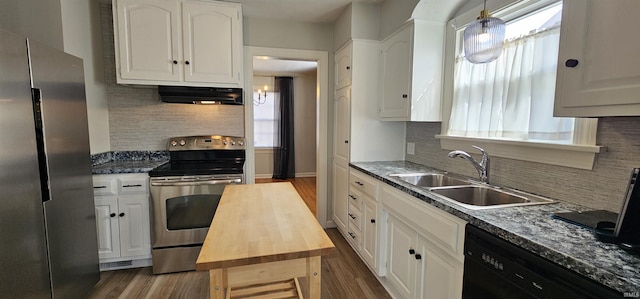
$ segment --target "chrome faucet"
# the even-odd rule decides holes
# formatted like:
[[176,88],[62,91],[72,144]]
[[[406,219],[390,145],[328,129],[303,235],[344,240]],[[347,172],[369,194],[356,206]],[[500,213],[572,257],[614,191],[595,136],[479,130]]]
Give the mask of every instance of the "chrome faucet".
[[482,158],[480,162],[478,162],[474,159],[465,151],[457,150],[451,151],[448,155],[448,157],[453,158],[458,157],[463,158],[471,162],[476,169],[478,173],[480,181],[484,183],[488,183],[489,179],[489,170],[490,160],[488,155],[486,151],[478,146],[473,145],[471,146],[477,149],[482,153]]

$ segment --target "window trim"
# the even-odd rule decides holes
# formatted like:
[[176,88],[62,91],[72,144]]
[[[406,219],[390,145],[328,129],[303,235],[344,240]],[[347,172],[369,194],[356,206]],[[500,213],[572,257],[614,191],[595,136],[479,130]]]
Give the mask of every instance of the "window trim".
[[[452,136],[447,135],[452,107],[453,95],[454,66],[457,46],[457,32],[475,19],[482,6],[463,12],[448,22],[446,27],[443,98],[441,134],[435,136],[440,142],[442,149],[451,150],[464,150],[471,149],[471,145],[476,145],[482,147],[492,156],[539,163],[591,170],[593,170],[596,154],[606,152],[606,147],[596,145],[597,127],[597,119],[576,118],[573,144],[564,144],[513,140]],[[499,0],[487,2],[488,7],[497,17],[514,18],[517,10],[519,14],[527,13],[558,1],[559,0]],[[495,10],[496,6],[501,8]]]

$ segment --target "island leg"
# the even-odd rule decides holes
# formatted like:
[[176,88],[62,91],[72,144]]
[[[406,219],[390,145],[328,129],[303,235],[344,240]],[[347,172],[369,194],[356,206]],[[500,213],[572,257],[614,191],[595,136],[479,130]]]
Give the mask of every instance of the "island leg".
[[227,285],[227,280],[226,269],[213,269],[209,271],[210,273],[210,299],[225,299],[225,292]]
[[307,258],[307,276],[309,295],[307,298],[312,299],[321,299],[321,256],[315,256]]

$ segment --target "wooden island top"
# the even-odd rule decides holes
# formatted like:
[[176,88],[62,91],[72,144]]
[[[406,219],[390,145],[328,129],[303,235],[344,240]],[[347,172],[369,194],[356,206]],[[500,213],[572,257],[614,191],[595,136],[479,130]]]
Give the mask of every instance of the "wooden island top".
[[[320,256],[330,253],[336,248],[290,182],[237,185],[226,186],[196,263],[196,270],[210,270],[211,280],[211,298],[223,298],[223,294],[215,291],[229,287],[273,281],[304,276],[310,277],[310,299],[319,296],[320,270]],[[291,270],[289,274],[281,273],[284,268]]]

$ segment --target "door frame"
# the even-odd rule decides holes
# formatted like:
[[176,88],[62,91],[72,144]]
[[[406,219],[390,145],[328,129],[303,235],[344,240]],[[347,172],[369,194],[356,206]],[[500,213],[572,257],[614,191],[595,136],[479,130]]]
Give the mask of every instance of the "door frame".
[[[253,56],[265,56],[283,59],[317,61],[317,84],[316,111],[316,193],[317,197],[316,206],[316,217],[321,226],[327,228],[328,176],[328,125],[329,57],[327,51],[318,51],[262,47],[244,46],[244,67],[245,129],[245,137],[247,141],[252,141],[254,136],[253,113],[253,105],[247,104],[252,102],[245,100],[253,98]],[[246,147],[245,176],[246,183],[251,184],[255,183],[255,148],[252,142],[247,142]]]

